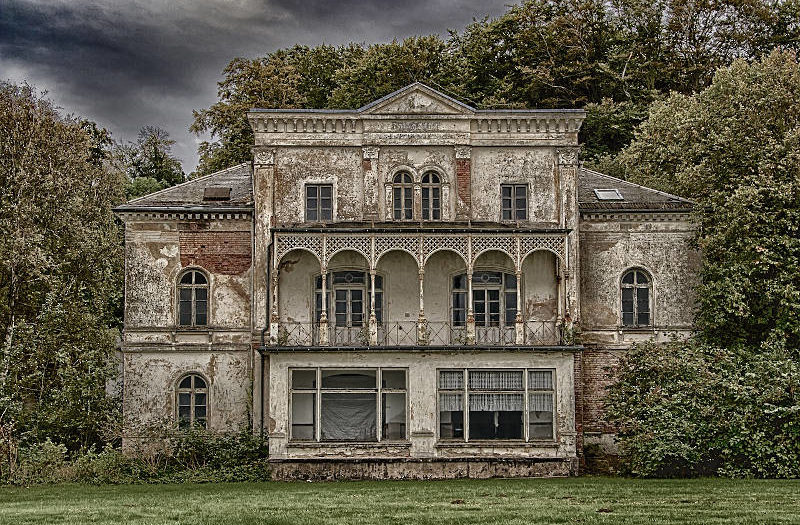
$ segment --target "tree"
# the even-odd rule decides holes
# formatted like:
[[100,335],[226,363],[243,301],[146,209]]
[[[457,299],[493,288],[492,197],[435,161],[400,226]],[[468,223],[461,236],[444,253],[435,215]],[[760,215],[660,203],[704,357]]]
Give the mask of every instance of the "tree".
[[51,437],[76,449],[100,441],[103,426],[114,420],[115,402],[105,394],[106,381],[116,374],[114,352],[118,329],[117,308],[121,301],[121,236],[110,207],[122,201],[123,174],[108,167],[98,152],[96,127],[74,118],[61,116],[51,103],[30,86],[1,83],[0,88],[0,425],[12,428],[18,437],[36,441]]
[[[649,473],[661,472],[643,455],[650,454],[645,443],[658,435],[681,410],[689,414],[670,454],[681,456],[678,445],[692,439],[704,458],[695,473],[709,473],[701,464],[727,471],[736,468],[749,475],[797,476],[800,463],[800,231],[800,66],[796,53],[775,51],[756,63],[739,60],[717,72],[711,85],[696,95],[675,94],[655,105],[633,141],[620,155],[620,163],[630,179],[689,197],[697,202],[695,220],[699,228],[697,243],[702,255],[697,322],[700,333],[694,341],[667,347],[653,347],[630,356],[612,396],[612,410],[625,429],[622,442],[634,464],[650,464]],[[711,392],[683,389],[673,380],[664,381],[657,371],[678,352],[683,358],[679,375],[695,370],[706,370],[697,380],[711,385]],[[711,414],[722,423],[710,426],[702,414]],[[641,411],[633,407],[638,401],[648,403]]]
[[140,129],[136,143],[116,143],[113,149],[114,164],[126,173],[128,180],[126,187],[126,198],[131,199],[181,183],[186,178],[179,160],[173,156],[171,149],[175,142],[164,129],[152,126],[145,126]]

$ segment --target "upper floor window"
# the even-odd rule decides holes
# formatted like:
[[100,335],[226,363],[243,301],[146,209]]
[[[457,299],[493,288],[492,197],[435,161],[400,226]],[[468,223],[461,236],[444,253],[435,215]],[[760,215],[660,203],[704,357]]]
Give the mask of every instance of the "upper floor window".
[[627,327],[648,326],[652,325],[650,303],[651,291],[651,280],[647,274],[642,270],[638,269],[634,269],[626,272],[623,276],[621,285],[622,299],[622,317],[623,325]]
[[201,271],[195,270],[189,270],[181,275],[178,284],[178,317],[180,326],[206,326],[208,323],[208,281],[205,275]]
[[440,220],[441,216],[441,181],[439,176],[434,172],[426,172],[422,178],[422,220]]
[[501,189],[502,213],[502,220],[527,220],[527,186],[523,184],[502,184]]
[[332,184],[310,184],[306,186],[306,200],[305,221],[327,221],[332,220]]
[[411,175],[407,172],[399,172],[394,177],[392,186],[393,202],[393,218],[396,220],[409,220],[413,219],[413,184]]
[[[370,277],[368,273],[363,271],[348,270],[328,273],[327,280],[326,314],[330,323],[332,306],[334,315],[333,319],[335,327],[363,327],[369,319],[370,303]],[[383,286],[383,278],[379,275],[375,275],[375,314],[378,324],[382,324]],[[320,275],[315,278],[315,321],[319,323],[322,310],[322,280]]]
[[[517,311],[516,300],[517,279],[515,275],[494,271],[475,271],[473,275],[473,310],[476,327],[489,327],[514,326]],[[465,326],[466,322],[467,302],[467,278],[466,273],[453,277],[452,298],[452,318],[453,326]]]
[[189,374],[178,383],[177,394],[178,423],[181,428],[201,427],[204,428],[207,426],[207,397],[208,391],[206,381],[200,376],[196,374]]

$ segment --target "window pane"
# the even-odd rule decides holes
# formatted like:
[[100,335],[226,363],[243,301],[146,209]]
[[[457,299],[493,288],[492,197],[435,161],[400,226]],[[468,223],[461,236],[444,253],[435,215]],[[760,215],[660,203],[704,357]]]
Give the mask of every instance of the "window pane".
[[627,312],[623,313],[623,325],[626,326],[633,326],[634,324],[634,316],[632,312]]
[[641,314],[642,313],[649,313],[649,288],[639,288],[636,293],[637,305],[637,312]]
[[179,292],[179,299],[182,301],[191,301],[192,295],[192,289],[190,288],[182,288]]
[[294,393],[292,396],[292,413],[291,438],[295,440],[308,441],[312,441],[316,439],[315,426],[315,400],[316,394],[310,393]]
[[637,315],[638,319],[637,320],[637,324],[640,326],[646,326],[650,325],[650,314],[647,312],[641,313],[643,312],[639,312]]
[[623,312],[633,312],[633,288],[622,288],[622,308]]
[[649,280],[647,276],[642,272],[636,272],[636,280],[638,284],[645,284],[649,283]]
[[376,393],[323,393],[321,403],[321,435],[323,440],[330,441],[373,441],[377,440],[376,423]]
[[532,390],[550,390],[553,388],[552,371],[546,370],[533,370],[529,372],[529,383],[528,388]]
[[191,302],[185,301],[181,301],[179,308],[179,321],[180,325],[189,326],[191,325]]
[[317,186],[313,185],[307,185],[306,188],[306,197],[309,198],[315,198],[317,194]]
[[194,276],[194,280],[195,284],[207,284],[207,281],[205,276],[200,272],[193,272]]
[[186,376],[181,382],[179,386],[179,388],[188,388],[186,389],[192,388],[192,386],[191,382],[192,376]]
[[515,196],[517,199],[521,199],[520,198],[524,199],[526,195],[526,187],[523,185],[517,185],[519,186],[515,186]]
[[311,389],[316,388],[316,370],[292,370],[292,388],[297,389]]
[[338,370],[324,369],[322,372],[322,388],[353,389],[360,389],[364,388],[373,389],[377,387],[377,370]]
[[464,389],[463,373],[462,371],[439,371],[439,389],[456,390]]
[[506,274],[504,275],[505,279],[505,288],[508,290],[516,290],[517,283],[517,279],[515,275],[510,274]]
[[192,376],[192,377],[194,381],[194,388],[197,389],[202,389],[206,388],[206,384],[204,379],[199,376],[195,375],[196,376]]
[[553,439],[553,393],[531,393],[529,396],[529,435],[530,439]]
[[[382,323],[382,302],[383,296],[382,292],[376,291],[375,296],[375,313],[376,319],[379,324]],[[377,289],[377,284],[376,287]]]
[[482,284],[500,284],[502,281],[502,272],[487,272],[475,272],[473,276],[473,281]]
[[512,187],[507,185],[503,185],[502,187],[501,185],[501,193],[503,198],[506,199],[510,199],[512,195]]
[[189,393],[180,393],[179,396],[178,403],[179,401],[179,406],[190,406],[191,402],[191,394]]
[[508,207],[504,206],[503,208],[502,215],[502,219],[505,220],[511,220],[511,213],[510,206]]
[[471,394],[469,398],[469,439],[522,439],[523,435],[523,394],[497,394]]
[[332,196],[332,186],[330,185],[322,185],[320,188],[320,196],[322,199],[326,199],[330,200]]
[[505,324],[509,325],[513,324],[516,320],[516,301],[517,297],[515,292],[505,293]]
[[453,278],[453,288],[456,289],[466,289],[466,275],[464,274],[460,274],[462,275],[458,275]]
[[195,306],[195,307],[196,312],[198,320],[202,315],[203,317],[206,315],[207,311],[207,301],[203,300],[197,300]]
[[195,325],[199,326],[203,326],[207,325],[207,316],[204,312],[203,314],[198,313],[197,312],[195,321]]
[[464,431],[463,394],[440,394],[439,399],[439,437],[443,439],[464,438]]
[[188,272],[181,278],[180,283],[183,284],[192,284],[192,276],[193,272]]
[[205,288],[195,288],[195,297],[197,300],[201,300],[205,301],[207,298],[207,294],[208,290]]
[[196,420],[201,419],[205,419],[206,415],[206,406],[204,405],[195,405],[195,418]]
[[306,216],[307,220],[312,221],[318,220],[318,218],[316,206],[312,207],[309,203],[309,205],[307,205]]
[[622,283],[625,284],[633,284],[634,282],[634,272],[629,272],[623,276]]
[[399,389],[406,390],[406,370],[386,370],[382,370],[382,388],[391,389]]
[[523,390],[523,371],[474,370],[469,372],[469,388],[472,390]]
[[518,205],[516,210],[515,217],[517,219],[523,220],[527,218],[527,212],[526,208],[524,204],[520,205]]
[[332,220],[332,209],[329,204],[327,207],[323,207],[321,210],[320,215],[320,220]]
[[403,393],[384,393],[382,402],[383,426],[382,431],[383,439],[392,440],[401,440],[406,439],[406,395]]

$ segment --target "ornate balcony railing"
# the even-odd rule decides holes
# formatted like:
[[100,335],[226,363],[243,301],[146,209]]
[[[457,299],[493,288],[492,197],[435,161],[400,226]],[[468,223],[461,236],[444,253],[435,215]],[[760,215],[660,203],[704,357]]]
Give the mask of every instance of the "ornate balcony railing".
[[[448,322],[425,322],[421,324],[415,321],[385,322],[377,325],[374,336],[370,332],[369,326],[344,327],[328,325],[325,329],[319,323],[303,322],[282,322],[278,331],[277,346],[288,347],[328,346],[347,347],[448,346],[555,346],[564,344],[562,330],[555,320],[530,320],[524,322],[520,331],[515,325],[498,327],[475,327],[474,342],[470,340],[467,326],[455,326]],[[519,332],[523,340],[517,341]],[[327,334],[322,334],[320,330],[327,330]]]

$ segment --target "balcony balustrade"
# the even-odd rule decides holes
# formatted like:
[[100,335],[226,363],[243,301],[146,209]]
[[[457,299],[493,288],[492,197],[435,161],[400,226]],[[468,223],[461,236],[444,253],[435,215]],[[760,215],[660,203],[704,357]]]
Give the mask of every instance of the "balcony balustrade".
[[448,322],[435,322],[427,321],[421,324],[414,321],[386,322],[377,325],[376,337],[371,338],[369,326],[365,324],[359,327],[344,327],[308,322],[282,322],[278,332],[277,347],[313,347],[320,346],[343,347],[377,347],[432,346],[486,346],[497,347],[520,346],[555,346],[564,344],[563,330],[555,320],[542,321],[538,320],[523,321],[522,340],[517,342],[517,330],[515,326],[492,327],[475,327],[474,342],[470,341],[466,326],[455,326]]

